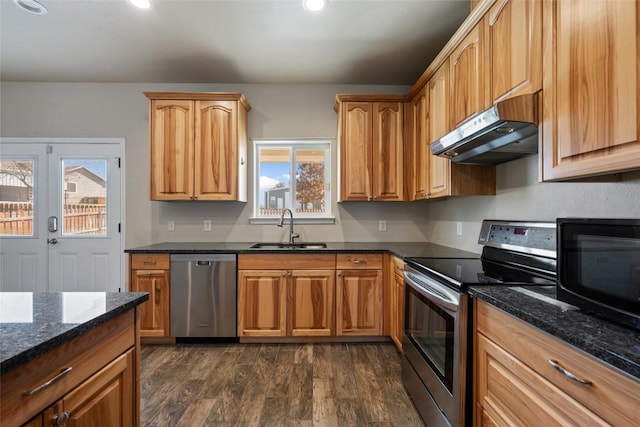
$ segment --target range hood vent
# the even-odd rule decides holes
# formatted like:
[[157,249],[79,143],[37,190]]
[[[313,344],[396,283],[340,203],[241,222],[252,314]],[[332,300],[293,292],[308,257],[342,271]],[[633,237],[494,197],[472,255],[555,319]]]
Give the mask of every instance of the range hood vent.
[[538,128],[537,124],[538,98],[537,94],[524,95],[498,102],[490,108],[475,116],[452,131],[431,144],[431,150],[433,154],[450,158],[453,163],[476,164],[497,164],[506,162],[538,152]]

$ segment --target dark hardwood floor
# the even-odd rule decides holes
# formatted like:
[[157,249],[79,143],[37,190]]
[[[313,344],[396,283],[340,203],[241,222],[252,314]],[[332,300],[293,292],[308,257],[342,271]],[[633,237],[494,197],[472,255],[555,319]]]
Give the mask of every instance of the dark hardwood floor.
[[400,376],[399,356],[392,344],[180,344],[173,346],[143,346],[141,362],[141,420],[142,426],[400,426],[424,426],[403,387]]

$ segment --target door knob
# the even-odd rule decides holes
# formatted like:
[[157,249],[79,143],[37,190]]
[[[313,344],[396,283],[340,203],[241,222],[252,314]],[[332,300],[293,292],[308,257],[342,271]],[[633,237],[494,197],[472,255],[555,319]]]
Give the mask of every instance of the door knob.
[[58,240],[55,238],[50,238],[52,239],[47,239],[47,243],[50,244],[54,245],[58,243]]

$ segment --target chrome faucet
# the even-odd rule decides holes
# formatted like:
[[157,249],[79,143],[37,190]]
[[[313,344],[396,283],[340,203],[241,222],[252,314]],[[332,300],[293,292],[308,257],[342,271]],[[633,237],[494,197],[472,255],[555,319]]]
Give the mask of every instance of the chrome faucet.
[[279,227],[283,227],[285,213],[289,212],[290,218],[289,243],[291,245],[295,244],[294,243],[294,239],[300,237],[298,233],[294,233],[293,228],[293,213],[290,208],[285,208],[282,212],[279,222],[277,225]]

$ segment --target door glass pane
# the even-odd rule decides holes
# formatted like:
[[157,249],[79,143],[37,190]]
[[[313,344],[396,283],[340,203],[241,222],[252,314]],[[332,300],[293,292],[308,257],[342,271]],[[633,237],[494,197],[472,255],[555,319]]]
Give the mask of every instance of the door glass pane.
[[290,168],[291,148],[285,147],[260,147],[258,152],[259,164],[259,193],[258,197],[259,209],[259,216],[279,216],[284,208],[291,208],[291,203]]
[[107,235],[107,195],[106,191],[107,185],[107,159],[62,159],[62,165],[63,175],[62,179],[63,217],[61,230],[63,235]]
[[34,178],[34,171],[35,161],[31,159],[4,159],[0,161],[0,235],[10,235],[33,236]]
[[307,213],[324,214],[326,205],[325,182],[325,151],[320,149],[296,149],[295,153],[296,189],[296,202],[295,211],[298,213]]

